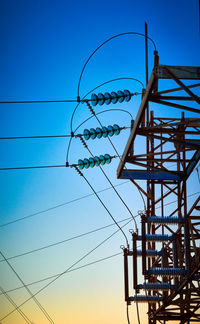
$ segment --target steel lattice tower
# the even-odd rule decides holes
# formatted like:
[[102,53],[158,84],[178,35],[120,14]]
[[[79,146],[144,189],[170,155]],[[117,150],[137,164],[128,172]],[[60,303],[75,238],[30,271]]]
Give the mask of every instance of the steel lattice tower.
[[[139,110],[117,171],[118,179],[130,179],[145,196],[146,208],[141,215],[141,230],[132,233],[132,249],[124,248],[124,259],[125,299],[128,304],[132,302],[143,302],[148,303],[148,312],[149,324],[164,323],[168,321],[177,321],[181,324],[195,322],[200,324],[200,316],[198,312],[200,305],[200,195],[189,209],[188,202],[187,184],[191,174],[195,172],[200,158],[200,120],[199,116],[200,110],[200,98],[195,93],[200,85],[200,67],[176,66],[159,65],[159,58],[155,51],[154,67],[143,95]],[[136,180],[146,180],[146,190],[139,185]],[[166,80],[168,84],[175,83],[175,88],[166,89]],[[133,270],[129,269],[128,258],[132,258]],[[156,107],[157,117],[150,109],[151,104]],[[177,109],[181,110],[178,118],[173,116]],[[191,112],[192,118],[186,118],[187,112]],[[184,79],[189,79],[190,84],[186,86]],[[133,283],[133,287],[129,287],[130,278]],[[158,89],[162,82],[162,90]],[[143,282],[139,282],[142,274]],[[169,206],[170,201],[175,202]],[[138,140],[141,145],[136,145]]]

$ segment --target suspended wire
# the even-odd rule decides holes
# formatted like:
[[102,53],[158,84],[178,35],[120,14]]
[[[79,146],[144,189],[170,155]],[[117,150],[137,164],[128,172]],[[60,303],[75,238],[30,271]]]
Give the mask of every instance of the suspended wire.
[[[105,226],[92,230],[88,232],[83,233],[64,240],[49,244],[45,246],[35,249],[16,255],[15,256],[7,257],[7,260],[9,260],[20,257],[46,249],[63,243],[85,236],[115,225],[115,223],[112,223]],[[61,205],[56,206],[48,209],[44,211],[39,212],[32,215],[36,215],[52,209],[57,208],[64,205],[65,204],[61,204]],[[131,220],[131,217],[128,217],[117,222],[119,223],[123,222],[127,220]],[[91,194],[86,196],[85,196],[72,201],[72,202],[77,200],[85,198],[95,194]],[[177,202],[175,199],[174,201],[165,204],[162,206],[166,206]],[[200,193],[200,191],[198,192],[197,192],[187,196],[189,198],[195,195]],[[97,192],[97,193],[113,188],[111,187]],[[136,218],[141,215],[139,214],[138,214],[133,217]],[[10,224],[9,223],[1,225],[1,226],[5,226]],[[154,208],[157,209],[162,208],[158,206],[158,207]],[[4,262],[4,260],[0,260],[0,262]],[[17,221],[21,220],[24,218],[16,220]],[[32,217],[31,214],[30,216],[26,216],[28,217]],[[120,184],[116,186],[123,185],[121,184]],[[128,182],[123,183],[124,184]]]
[[[42,312],[48,320],[50,323],[55,324],[55,323],[51,318],[50,316],[41,304],[26,285],[19,275],[10,263],[6,258],[2,252],[0,250],[0,254],[4,259],[13,272],[14,272],[16,276],[22,284],[31,297]],[[15,310],[18,310],[20,306],[16,307],[15,306]]]
[[[123,109],[115,108],[110,109],[104,110],[95,114],[98,115],[108,112],[111,112],[116,111],[123,112],[129,114],[129,115],[131,118],[132,120],[133,118],[132,114],[128,111]],[[79,125],[74,131],[75,134],[77,130],[84,124],[89,120],[92,118],[94,118],[93,114],[92,116],[91,116],[86,119],[80,124]],[[127,126],[122,129],[128,129],[131,127],[127,127]]]
[[[87,263],[83,265],[70,270],[65,273],[69,273],[75,271],[76,271],[89,266],[95,264],[112,258],[116,256],[122,255],[122,252],[120,252],[115,254],[114,254],[110,256],[99,259],[89,263]],[[50,276],[44,278],[27,284],[27,286],[29,286],[37,284],[51,279],[56,277],[61,273]],[[22,289],[25,287],[23,286],[18,286],[20,287],[13,288],[6,291],[5,292],[7,293],[12,292],[17,290]],[[140,247],[141,247],[141,245],[137,246]],[[1,295],[3,295],[3,293],[0,294]]]
[[[50,103],[77,103],[78,101],[78,106],[81,101],[80,102],[76,99],[66,100],[36,100],[18,101],[0,101],[0,104],[33,104]],[[126,79],[135,80],[141,83],[144,89],[144,86],[142,82],[136,79],[132,78],[117,78],[103,83],[99,86],[98,86],[93,90],[91,92],[95,90],[99,87],[110,82],[119,80]],[[82,100],[85,98],[84,96]],[[87,96],[90,92],[86,95]]]
[[[38,139],[55,138],[70,138],[74,137],[74,136],[67,134],[63,135],[45,135],[27,136],[20,136],[4,137],[0,137],[0,140],[12,140],[29,139]],[[121,109],[108,109],[110,110],[106,110],[99,112],[99,114],[112,111],[119,111],[124,112],[128,114],[132,117],[131,113],[128,112],[128,111]],[[92,116],[91,116],[88,118],[82,123],[78,126],[78,128],[87,121],[92,118],[94,117]],[[130,128],[131,127],[123,127],[123,130]],[[83,134],[78,134],[80,135],[76,135],[75,137],[82,135]]]
[[[96,119],[100,125],[102,128],[103,126],[101,122],[97,116],[89,103],[90,102],[86,102],[87,105],[89,109]],[[107,137],[109,141],[115,152],[120,160],[121,162],[121,157],[118,152],[113,143],[109,137]],[[138,187],[136,187],[141,196],[141,197],[143,201],[145,212],[146,210],[146,204],[143,196],[142,193]],[[126,170],[126,167],[125,168]],[[136,227],[137,229],[137,226]]]
[[[54,206],[32,214],[22,217],[6,223],[0,225],[0,227],[4,227],[20,221],[22,221],[29,218],[33,217],[46,212],[59,208],[74,202],[84,199],[89,197],[94,196],[94,193],[90,193],[90,194],[82,196],[83,197],[76,198],[72,200]],[[112,187],[108,187],[96,192],[99,193],[112,189]],[[125,182],[115,185],[115,187],[116,187],[129,183],[129,181],[125,181]]]
[[[140,319],[140,315],[139,308],[138,301],[136,301],[136,308],[137,314],[138,324],[141,324]],[[135,291],[137,297],[137,292],[135,289]]]
[[[28,136],[20,136],[4,137],[0,137],[0,140],[11,140],[28,139],[38,139],[55,138],[68,138],[74,137],[74,136],[67,134],[65,135],[44,135]],[[113,112],[113,110],[122,111],[120,112],[125,112],[132,116],[128,111],[121,109],[112,109]],[[131,128],[129,127],[123,127],[123,130]],[[107,110],[100,112],[101,113],[108,111],[112,111],[111,110]],[[80,135],[76,135],[75,137],[80,136],[83,134],[78,134]],[[89,117],[87,120],[91,118],[93,117]]]
[[[144,89],[144,84],[139,80],[134,78],[128,77],[123,77],[119,78],[116,78],[105,82],[97,86],[91,90],[86,94],[85,94],[81,100],[82,104],[85,98],[87,98],[88,95],[97,89],[109,83],[121,80],[131,80],[139,82],[142,86]],[[71,132],[73,131],[73,127],[72,126],[74,115],[80,103],[80,101],[75,108],[73,112],[71,117],[70,126]],[[86,99],[90,101],[92,100]]]
[[118,223],[112,215],[111,213],[104,203],[95,190],[91,184],[81,171],[76,167],[75,168],[76,170],[86,182],[89,186],[97,198],[109,215],[119,229],[123,235],[126,241],[127,247],[129,246],[128,241],[128,239],[125,233],[122,229]]
[[53,168],[60,168],[65,167],[66,169],[66,165],[49,165],[45,166],[32,166],[16,167],[12,167],[0,168],[0,171],[4,171],[17,170],[35,169]]
[[27,139],[41,139],[45,138],[43,139],[48,138],[64,138],[71,137],[71,135],[40,135],[36,136],[23,136],[7,137],[0,137],[0,140],[12,140]]
[[[53,168],[69,167],[73,167],[77,166],[76,164],[68,165],[70,164],[67,164],[63,165],[54,165],[38,166],[31,166],[15,167],[10,167],[0,168],[0,171],[5,171],[18,170],[35,169]],[[112,160],[114,158],[116,158],[116,156],[112,156]]]
[[[23,302],[15,309],[11,311],[6,315],[0,319],[1,322],[3,320],[12,314],[19,308],[25,304],[30,300],[41,292],[43,291],[58,279],[65,274],[75,266],[83,260],[89,255],[96,250],[106,242],[112,237],[120,231],[120,229],[118,229],[114,232],[100,243],[95,247],[91,250],[85,254],[79,259],[75,262],[68,268],[64,271],[58,275],[48,283],[32,295],[34,296],[32,297],[30,297]],[[122,226],[122,228],[126,226],[130,221],[130,219],[127,223]]]
[[153,44],[155,50],[156,52],[156,46],[154,40],[149,37],[148,37],[141,33],[133,32],[124,32],[126,33],[121,33],[113,36],[108,39],[99,45],[92,53],[86,61],[81,72],[78,83],[77,91],[77,95],[79,98],[80,85],[83,73],[88,63],[94,54],[103,46],[107,43],[114,39],[115,38],[126,35],[136,35],[144,37],[149,39]]
[[[67,273],[68,273],[79,270],[86,267],[90,266],[103,261],[108,260],[112,258],[117,256],[122,255],[122,252],[121,252],[114,254],[107,257],[102,258],[89,263],[87,263],[83,265],[72,269],[66,272]],[[29,286],[37,284],[51,279],[56,277],[61,273],[50,276],[44,278],[27,284],[27,286]],[[6,294],[7,293],[12,292],[17,290],[25,288],[23,287],[25,286],[20,286],[15,288],[5,291]],[[4,293],[1,293],[0,295],[3,295]]]
[[[129,114],[132,120],[133,120],[133,117],[131,113],[126,110],[122,109],[106,109],[108,110],[104,110],[98,113],[95,114],[98,115],[99,115],[103,113],[117,111],[123,112]],[[86,119],[80,124],[76,127],[76,129],[71,133],[75,134],[79,128],[89,120],[95,117],[93,115],[91,116]],[[71,138],[70,138],[67,150],[66,158],[67,164],[69,160],[69,152],[71,144],[73,137],[74,137],[76,136],[71,136]],[[128,128],[127,126],[126,129]]]
[[[107,180],[116,194],[123,204],[128,211],[132,218],[135,224],[135,227],[137,231],[137,224],[135,220],[135,217],[128,206],[123,199],[116,189],[107,175],[101,166],[99,166],[101,171],[102,172],[104,176]],[[86,144],[86,147],[88,151],[92,156],[94,159],[94,156],[92,152],[90,150]]]
[[[7,300],[16,308],[17,308],[17,304],[14,301],[0,285],[1,296],[2,295],[4,295]],[[33,323],[25,314],[21,309],[17,309],[17,310],[21,316],[22,316],[26,323],[31,324]]]
[[126,308],[127,320],[128,324],[130,324],[129,314],[129,310],[128,306],[129,306],[127,302]]
[[[99,123],[101,127],[103,127],[99,119],[95,113],[91,106],[88,102],[87,100],[86,103],[87,104],[89,108],[92,113],[92,115],[96,118]],[[112,142],[110,138],[108,138],[108,139],[116,153],[120,160],[121,162],[121,158],[118,152]],[[144,207],[146,212],[146,206],[144,198],[141,191],[140,191],[138,187],[136,187],[139,192],[139,194],[140,194],[143,201]],[[68,159],[70,146],[71,144],[72,138],[71,137],[68,147],[67,152],[67,156],[66,158],[68,164]],[[72,128],[72,122],[73,116],[77,107],[76,107],[72,115],[71,122],[71,130]],[[135,221],[136,231],[137,229],[137,225]],[[79,124],[78,129],[80,126]],[[77,130],[76,128],[75,132]],[[90,91],[91,92],[94,90]]]
[[[95,229],[78,235],[72,237],[64,240],[49,244],[39,248],[35,249],[9,257],[7,257],[7,260],[16,259],[16,258],[31,254],[36,252],[41,251],[45,249],[47,249],[51,247],[65,243],[72,240],[77,239],[102,230],[115,225],[115,223],[111,223],[111,224]],[[128,218],[118,221],[118,223],[121,223],[131,219],[131,217],[128,217]],[[0,260],[0,262],[4,262],[6,260]],[[140,216],[138,215],[134,216],[136,217]]]
[[[114,223],[107,225],[79,235],[60,241],[41,247],[33,250],[29,251],[13,256],[7,258],[7,260],[13,259],[19,257],[36,252],[54,246],[82,237],[93,233],[115,225],[115,223]],[[86,196],[81,197],[63,204],[59,205],[56,206],[40,212],[24,217],[26,218],[31,217],[48,211],[62,206],[75,201],[94,195],[94,193]],[[20,221],[24,219],[24,218],[22,218],[12,222],[0,225],[2,226],[0,227],[6,226],[14,222]],[[175,200],[173,201],[172,201],[163,205],[165,207],[169,205],[178,202]],[[200,191],[186,196],[189,198],[195,195],[200,193]],[[131,221],[131,217],[118,221],[118,223],[120,223],[130,219]],[[99,193],[110,189],[113,187],[109,187],[109,188],[96,192]],[[138,214],[133,217],[136,218],[141,215],[139,214]],[[128,183],[126,182],[115,186],[119,186],[123,184],[124,184]],[[162,207],[159,206],[154,209],[158,209]],[[0,262],[4,262],[4,260],[0,260]]]
[[32,104],[49,103],[73,103],[77,102],[77,99],[74,99],[70,100],[36,100],[20,101],[1,101],[0,104]]
[[[173,200],[175,201],[172,201],[163,205],[164,206],[166,207],[167,206],[177,202],[177,200]],[[199,191],[197,192],[196,192],[192,194],[185,196],[189,198],[195,195],[200,193],[200,191]],[[162,208],[159,206],[157,207],[154,208],[157,209]]]

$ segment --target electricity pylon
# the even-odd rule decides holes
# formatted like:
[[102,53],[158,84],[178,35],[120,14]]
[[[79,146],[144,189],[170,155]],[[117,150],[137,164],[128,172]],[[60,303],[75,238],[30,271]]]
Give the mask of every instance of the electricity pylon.
[[[149,324],[164,323],[168,321],[177,321],[181,324],[195,322],[200,324],[200,263],[200,195],[192,206],[188,208],[188,196],[187,185],[191,175],[195,173],[200,159],[200,98],[195,93],[200,85],[200,67],[188,66],[175,66],[159,65],[159,57],[155,52],[154,67],[142,98],[141,103],[122,158],[117,171],[117,177],[121,179],[130,179],[145,196],[146,206],[141,214],[141,232],[132,232],[132,249],[124,248],[124,265],[125,299],[128,304],[132,302],[143,302],[148,303],[148,314]],[[145,190],[136,180],[146,180],[146,186]],[[130,272],[128,259],[132,258],[132,268]],[[175,83],[174,88],[166,88],[166,80],[168,85]],[[154,106],[154,111],[150,111],[150,105]],[[185,80],[190,80],[187,86]],[[130,278],[133,284],[130,288]],[[139,282],[142,274],[143,281]],[[180,110],[180,114],[174,113]],[[187,117],[188,113],[191,117]]]

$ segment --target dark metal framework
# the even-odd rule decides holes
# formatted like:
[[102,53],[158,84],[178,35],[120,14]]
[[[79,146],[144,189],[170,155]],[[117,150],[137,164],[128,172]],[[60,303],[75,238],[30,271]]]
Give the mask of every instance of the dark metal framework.
[[[142,97],[142,101],[122,158],[117,171],[118,179],[130,179],[146,197],[146,207],[141,216],[141,233],[132,233],[132,249],[124,248],[124,257],[125,300],[129,305],[132,301],[148,303],[148,312],[149,324],[164,323],[168,321],[177,321],[181,324],[195,322],[200,323],[200,196],[196,200],[191,208],[188,208],[187,185],[190,175],[196,171],[200,158],[200,120],[199,116],[200,110],[200,97],[195,93],[200,85],[197,80],[200,80],[200,67],[191,67],[159,65],[159,58],[155,52],[155,64],[145,92]],[[128,265],[128,258],[132,258],[133,270],[132,278],[134,295],[130,295]],[[165,79],[176,84],[176,88],[159,90],[160,82],[165,83]],[[149,110],[150,102],[154,106],[157,114],[164,117],[156,117],[154,112]],[[135,181],[146,180],[146,190]],[[191,84],[185,85],[183,79],[188,79]],[[142,272],[144,282],[138,283]],[[179,116],[174,113],[177,109],[181,109]],[[189,111],[192,117],[186,117]],[[140,147],[140,152],[134,151]],[[140,145],[135,145],[138,140]]]

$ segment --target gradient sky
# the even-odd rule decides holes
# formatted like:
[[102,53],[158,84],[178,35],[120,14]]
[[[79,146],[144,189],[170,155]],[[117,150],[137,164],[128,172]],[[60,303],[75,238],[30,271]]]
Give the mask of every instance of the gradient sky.
[[[161,64],[176,65],[200,65],[199,53],[200,43],[198,8],[198,0],[180,0],[100,1],[36,0],[1,0],[0,5],[0,71],[0,101],[76,99],[78,80],[85,61],[94,49],[107,39],[115,34],[132,31],[144,34],[144,21],[148,23],[149,36],[155,41],[159,52]],[[123,257],[119,255],[107,260],[66,274],[37,296],[56,324],[126,324],[126,313],[123,286]],[[94,196],[85,198],[0,228],[0,249],[7,258],[53,243],[67,239],[112,223],[108,215]],[[1,225],[69,201],[91,194],[91,190],[81,177],[71,168],[59,168],[55,169],[0,171],[1,183]],[[130,35],[116,39],[100,49],[91,60],[83,75],[80,90],[81,97],[102,82],[121,77],[130,77],[138,79],[145,83],[144,41],[142,37]],[[70,134],[70,120],[75,104],[71,103],[45,104],[5,104],[0,106],[1,116],[0,137]],[[27,284],[62,272],[118,229],[113,226],[92,234],[37,252],[10,260],[11,264]],[[69,139],[39,139],[11,141],[0,140],[1,160],[0,167],[8,167],[65,164]],[[122,184],[117,188],[135,215],[143,207],[141,199],[133,185],[123,180],[116,180],[116,171],[119,161],[115,160],[103,169],[108,173],[114,184]],[[77,267],[121,252],[120,245],[125,243],[122,234],[118,233],[77,265]],[[117,220],[122,220],[130,216],[111,190],[107,190],[99,195]],[[0,262],[1,279],[0,285],[6,291],[22,285],[5,262]],[[128,89],[134,92],[141,92],[141,85],[135,81],[126,80],[114,82],[101,88],[101,92]],[[117,123],[121,126],[130,126],[129,114],[109,112],[100,116],[102,123],[106,125]],[[22,309],[34,324],[47,324],[48,320],[31,300]],[[97,191],[110,187],[98,168],[86,171],[85,175]],[[78,139],[73,139],[69,157],[70,163],[76,163],[77,159],[89,156]],[[104,139],[90,143],[90,149],[97,155],[108,153],[113,155],[114,151]],[[75,115],[73,128],[91,115],[86,106],[80,105]],[[121,154],[122,153],[130,131],[126,130],[112,140]],[[135,117],[141,100],[139,96],[127,104],[121,104],[119,108],[127,109]],[[9,293],[18,305],[30,296],[23,288]],[[0,295],[0,318],[14,308],[4,297]],[[26,323],[16,311],[2,322],[6,324],[21,324]],[[188,193],[192,194],[200,190],[196,174],[189,181]],[[151,72],[153,61],[153,47],[149,42],[149,71]],[[140,306],[142,324],[147,324],[146,307]],[[43,287],[48,281],[29,286],[33,293]],[[135,304],[130,307],[131,324],[136,322]],[[88,128],[98,126],[96,121],[91,120],[84,126]],[[125,228],[126,234],[134,225],[130,223]],[[173,112],[173,116],[180,116],[180,111]],[[190,199],[191,205],[196,196]],[[97,108],[98,113],[103,108]]]

